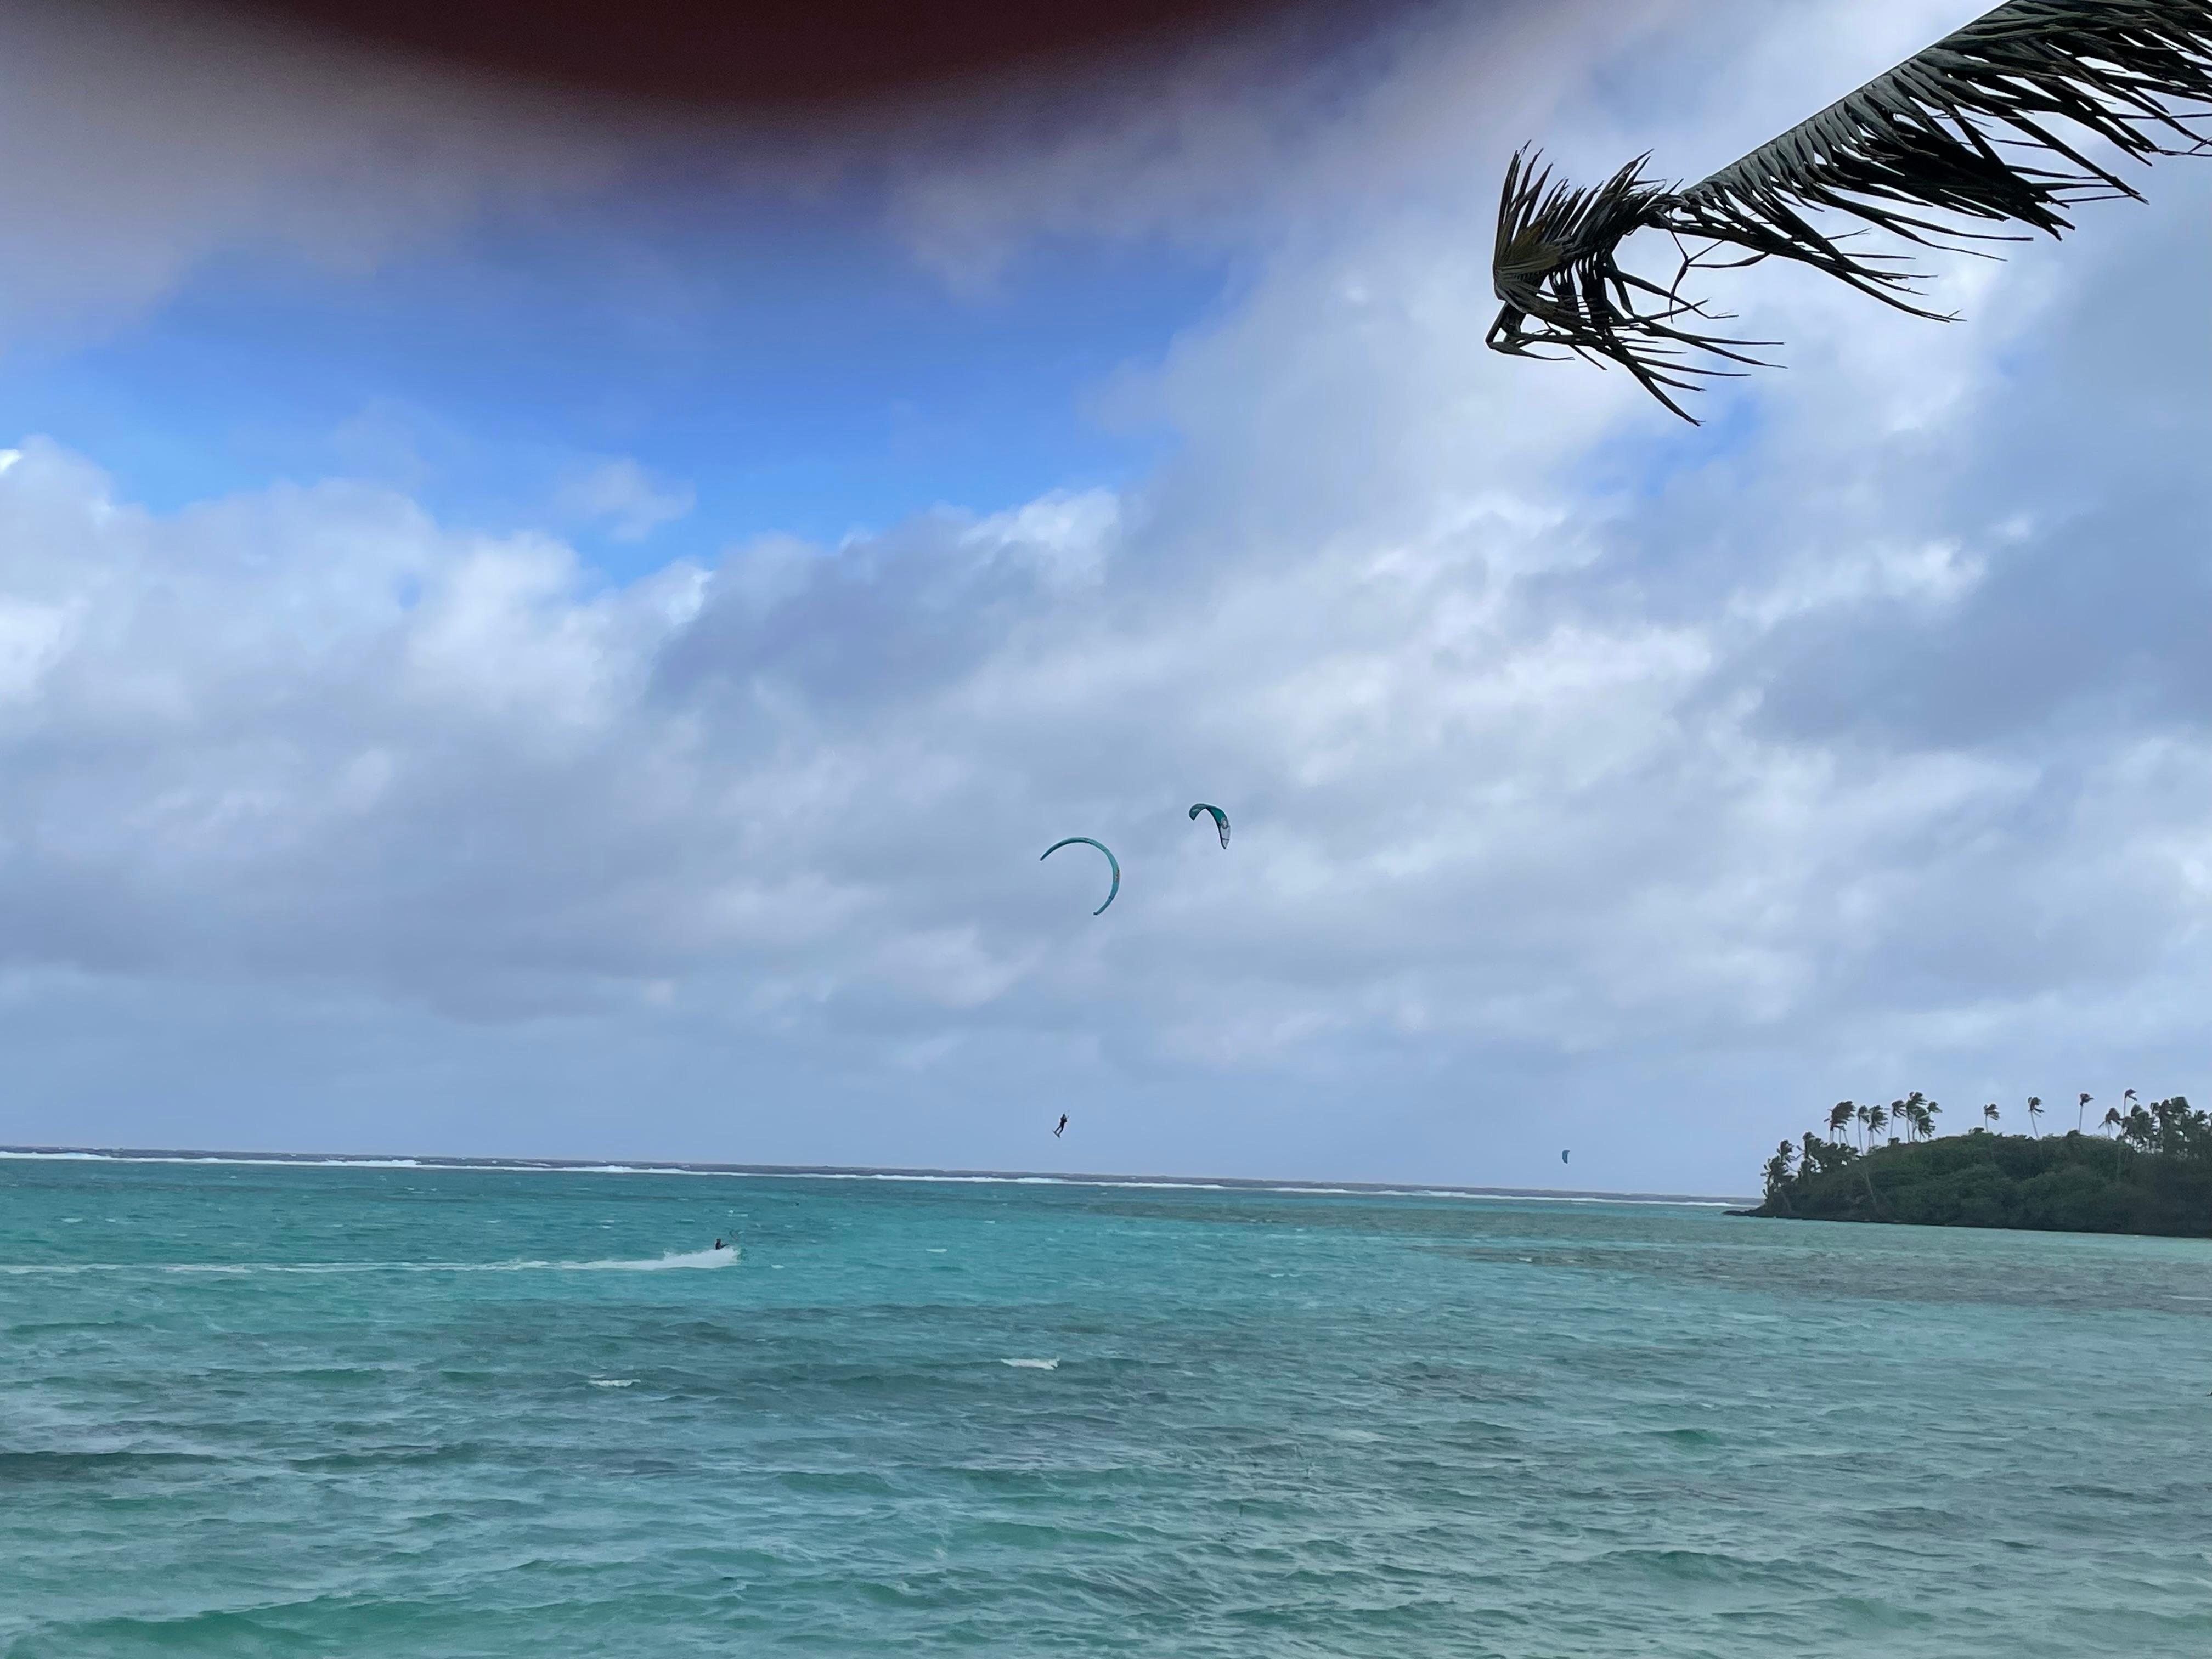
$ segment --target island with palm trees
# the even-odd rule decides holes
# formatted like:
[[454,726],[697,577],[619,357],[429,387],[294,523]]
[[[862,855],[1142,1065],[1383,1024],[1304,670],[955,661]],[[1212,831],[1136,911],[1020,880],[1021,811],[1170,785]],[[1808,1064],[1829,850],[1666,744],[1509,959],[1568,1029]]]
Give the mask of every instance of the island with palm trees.
[[1764,1200],[1741,1214],[1771,1218],[2212,1237],[2212,1117],[2179,1095],[2144,1106],[2130,1088],[2091,1129],[2085,1115],[2094,1097],[2079,1093],[2076,1129],[2060,1134],[2042,1133],[2043,1100],[2027,1097],[2027,1134],[2001,1133],[2002,1112],[1994,1102],[1980,1108],[1981,1123],[1962,1133],[1938,1136],[1934,1128],[1942,1108],[1917,1091],[1885,1104],[1840,1101],[1826,1115],[1826,1133],[1808,1130],[1797,1143],[1784,1140],[1766,1163]]

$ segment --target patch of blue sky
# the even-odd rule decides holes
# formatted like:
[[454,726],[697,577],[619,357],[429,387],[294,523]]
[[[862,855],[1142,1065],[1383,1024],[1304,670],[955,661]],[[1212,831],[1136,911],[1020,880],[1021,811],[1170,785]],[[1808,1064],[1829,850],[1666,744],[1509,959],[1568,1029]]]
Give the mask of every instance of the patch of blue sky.
[[[1095,395],[1124,366],[1152,362],[1175,336],[1221,304],[1224,269],[1160,246],[1033,246],[987,292],[957,293],[913,259],[877,219],[849,205],[721,216],[695,207],[507,221],[371,271],[337,272],[289,258],[236,252],[206,263],[151,315],[89,344],[19,343],[0,380],[0,434],[43,434],[100,460],[126,496],[161,510],[285,479],[368,478],[405,489],[445,521],[495,530],[538,526],[570,538],[611,579],[775,532],[827,542],[940,505],[988,513],[1054,489],[1119,484],[1157,459],[1169,434],[1101,421]],[[596,523],[576,510],[574,482],[611,458],[628,458],[695,507],[641,537],[617,514]]]
[[1769,428],[1758,395],[1723,386],[1679,398],[1701,424],[1693,426],[1664,411],[1644,411],[1641,422],[1628,422],[1593,447],[1573,473],[1578,485],[1590,495],[1646,503],[1663,496],[1684,477],[1710,471],[1719,464],[1748,452]]

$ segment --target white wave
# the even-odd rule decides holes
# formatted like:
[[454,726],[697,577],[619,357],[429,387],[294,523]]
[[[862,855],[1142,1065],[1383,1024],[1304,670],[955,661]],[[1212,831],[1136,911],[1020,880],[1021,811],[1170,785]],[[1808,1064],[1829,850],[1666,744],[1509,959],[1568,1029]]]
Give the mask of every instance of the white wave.
[[[9,1148],[0,1148],[0,1158],[26,1161],[82,1161],[147,1164],[171,1164],[266,1167],[452,1170],[550,1167],[541,1164],[457,1164],[428,1158],[337,1156],[325,1158],[186,1153],[149,1153]],[[565,1166],[555,1172],[585,1172],[573,1166]]]
[[[428,1171],[539,1173],[550,1175],[615,1174],[747,1180],[839,1181],[1237,1193],[1297,1196],[1395,1197],[1531,1204],[1630,1205],[1674,1208],[1731,1208],[1757,1202],[1748,1198],[1431,1186],[1398,1187],[1078,1175],[770,1168],[707,1168],[653,1164],[579,1164],[524,1159],[454,1161],[438,1158],[313,1158],[216,1154],[133,1153],[0,1147],[0,1158],[157,1164],[269,1165],[308,1168],[410,1168]],[[574,1267],[592,1264],[537,1264]]]
[[625,1389],[635,1385],[639,1379],[632,1378],[590,1378],[592,1386],[605,1389]]
[[532,1260],[502,1262],[436,1262],[165,1263],[161,1262],[28,1264],[0,1263],[0,1274],[59,1276],[90,1273],[149,1273],[175,1275],[438,1273],[609,1271],[647,1272],[673,1269],[718,1269],[734,1266],[742,1252],[732,1246],[722,1249],[669,1254],[658,1258],[581,1261]]
[[999,1360],[1001,1364],[1017,1369],[1030,1369],[1050,1371],[1058,1370],[1060,1361],[1055,1358],[1008,1358]]

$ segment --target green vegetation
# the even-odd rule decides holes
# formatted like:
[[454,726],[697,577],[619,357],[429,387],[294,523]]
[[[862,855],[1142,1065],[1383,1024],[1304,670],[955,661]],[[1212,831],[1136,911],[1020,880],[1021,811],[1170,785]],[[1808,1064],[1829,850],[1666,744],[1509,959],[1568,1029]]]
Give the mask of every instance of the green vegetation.
[[[1766,1164],[1764,1202],[1747,1214],[1761,1217],[2212,1237],[2212,1117],[2179,1096],[2144,1107],[2130,1090],[2123,1095],[2129,1109],[2108,1109],[2100,1122],[2104,1138],[2077,1130],[2046,1138],[2033,1132],[2042,1113],[2040,1097],[2029,1097],[2030,1136],[1996,1133],[2001,1114],[1993,1103],[1980,1110],[1988,1127],[1936,1139],[1931,1126],[1941,1108],[1917,1093],[1881,1107],[1841,1101],[1826,1116],[1830,1139],[1808,1131],[1797,1145],[1784,1140]],[[2077,1124],[2093,1097],[2083,1093],[2077,1103]],[[1904,1128],[1904,1136],[1878,1140],[1885,1128]]]

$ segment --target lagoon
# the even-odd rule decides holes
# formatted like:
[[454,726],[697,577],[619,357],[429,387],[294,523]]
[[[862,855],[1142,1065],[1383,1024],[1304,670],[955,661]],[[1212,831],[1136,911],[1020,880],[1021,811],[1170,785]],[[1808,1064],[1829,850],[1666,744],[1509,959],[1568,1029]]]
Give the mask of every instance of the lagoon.
[[2212,1639],[2212,1246],[2191,1241],[1763,1222],[1692,1206],[1082,1184],[0,1158],[0,1655],[10,1659],[188,1653],[663,1658],[736,1653],[1362,1656],[2202,1655]]

